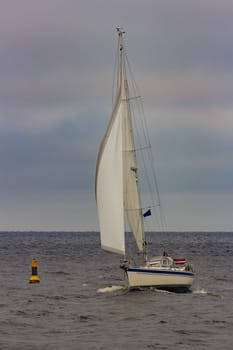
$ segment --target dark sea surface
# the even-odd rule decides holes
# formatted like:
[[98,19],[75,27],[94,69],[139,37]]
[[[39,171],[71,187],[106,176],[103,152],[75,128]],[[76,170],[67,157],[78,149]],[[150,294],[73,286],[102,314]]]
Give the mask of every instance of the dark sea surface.
[[[186,257],[193,262],[195,273],[195,281],[191,293],[179,294],[152,289],[129,291],[125,287],[122,272],[119,268],[119,256],[100,250],[99,233],[41,233],[37,232],[27,233],[22,232],[14,233],[0,233],[0,350],[8,350],[85,349],[118,349],[122,350],[149,349],[175,349],[184,350],[211,349],[233,349],[233,233],[158,233],[148,235],[151,242],[160,254],[162,247],[167,247],[172,257]],[[29,284],[32,258],[36,258],[39,264],[38,271],[41,282],[33,285]]]

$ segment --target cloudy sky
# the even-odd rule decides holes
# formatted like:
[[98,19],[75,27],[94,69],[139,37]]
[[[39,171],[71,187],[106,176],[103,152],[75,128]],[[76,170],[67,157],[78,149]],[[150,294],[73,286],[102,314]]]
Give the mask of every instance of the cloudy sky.
[[98,230],[94,191],[95,164],[98,146],[104,132],[111,110],[112,79],[117,40],[115,26],[125,27],[127,49],[133,71],[143,97],[156,166],[158,183],[169,230],[233,230],[233,39],[233,2],[225,0],[77,0],[1,0],[0,23],[0,230]]

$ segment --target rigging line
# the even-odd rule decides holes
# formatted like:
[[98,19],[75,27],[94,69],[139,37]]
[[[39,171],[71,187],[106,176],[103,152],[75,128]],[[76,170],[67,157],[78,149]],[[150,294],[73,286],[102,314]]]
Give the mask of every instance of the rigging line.
[[[147,131],[148,129],[146,125],[146,119],[142,117],[145,117],[145,114],[143,108],[142,97],[140,96],[141,97],[136,100],[136,105],[141,116],[141,118],[139,118],[139,123],[140,121],[141,128],[140,128],[143,132],[146,141],[150,146],[150,141],[149,136]],[[135,78],[128,59],[127,54],[125,54],[129,75],[131,79],[129,80],[132,82],[131,85],[133,92],[134,95],[138,95],[139,89],[136,82]]]
[[[146,171],[145,173],[146,175],[146,181],[147,185],[149,188],[149,192],[151,195],[151,202],[154,203],[153,195],[152,194],[154,193],[155,195],[155,197],[158,197],[157,192],[153,193],[155,192],[154,191],[153,181],[149,178],[149,172]],[[152,164],[150,158],[145,156],[148,154],[143,154],[145,153],[141,154],[141,160],[143,164],[143,168],[146,169],[152,168]],[[151,151],[151,145],[145,147],[141,147],[142,151],[144,149],[146,149]],[[137,129],[137,132],[139,136],[141,135],[140,134]],[[140,151],[140,148],[136,148],[139,149]],[[140,137],[138,138],[140,139]],[[138,128],[139,130],[139,127]],[[140,129],[141,131],[141,128]]]
[[[148,129],[145,116],[142,100],[142,98],[138,98],[140,99],[136,99],[136,102],[139,113],[139,120],[141,127],[142,128],[140,128],[144,135],[144,137],[148,144],[148,148],[150,148],[150,151],[148,155],[149,159],[150,167],[152,171],[153,177],[152,176],[154,186],[151,183],[151,181],[148,181],[148,185],[151,190],[150,189],[151,198],[152,196],[153,198],[152,193],[154,193],[154,189],[155,187],[155,194],[158,198],[160,205],[159,204],[160,210],[160,215],[161,223],[163,230],[167,226],[161,203],[160,195],[158,187],[157,179],[154,166],[151,164],[153,164],[153,160],[152,149],[150,141]],[[130,65],[125,47],[124,48],[124,54],[125,60],[123,61],[127,64],[125,64],[125,68],[126,70],[126,65],[129,73],[130,81],[132,89],[134,95],[136,95],[139,90]],[[145,167],[146,164],[145,159],[143,156],[142,159]],[[132,113],[135,117],[135,113],[133,113],[133,107],[132,109]],[[152,197],[152,199],[152,204],[154,201]]]
[[[132,71],[130,63],[126,52],[125,51],[125,55],[128,69],[130,77],[131,77],[132,85],[133,90],[135,95],[137,95],[137,92],[141,92],[140,91],[137,85],[136,80],[134,77],[133,71]],[[144,118],[141,119],[141,120],[143,132],[144,132],[145,138],[146,139],[149,144],[150,142],[149,138],[148,129],[146,123],[146,119]],[[142,98],[141,98],[137,101],[138,103],[138,108],[142,116],[146,116],[145,115],[143,108]]]
[[[152,149],[150,141],[148,129],[147,125],[143,106],[142,99],[140,99],[136,101],[139,112],[140,110],[139,120],[141,123],[142,128],[145,139],[148,142],[150,151],[149,153],[150,163],[151,165],[154,164],[153,154],[152,153]],[[160,195],[158,186],[157,177],[156,175],[154,166],[151,166],[151,167],[153,174],[153,180],[156,191],[156,196],[157,194],[160,203],[161,219],[161,221],[162,227],[166,229],[167,226],[161,203]],[[132,71],[131,68],[127,55],[126,54],[126,59],[128,67],[129,72],[131,76],[132,82],[135,84],[132,84],[133,90],[134,88],[134,92],[136,95],[138,90],[137,84]],[[145,164],[145,160],[143,157],[143,161]],[[152,200],[153,202],[153,197]]]
[[[161,218],[162,222],[162,227],[165,229],[163,230],[167,230],[167,225],[165,216],[163,210],[163,208],[160,196],[158,185],[157,179],[154,166],[152,166],[153,176],[154,183],[156,187],[156,191],[158,196],[158,198],[160,205]],[[149,154],[150,155],[151,163],[152,164],[154,164],[153,154],[151,148]]]
[[123,99],[120,100],[124,101],[128,101],[136,99],[140,99],[142,97],[140,96],[134,96],[130,97]]
[[[153,192],[156,198],[157,196],[159,203],[159,209],[160,213],[159,218],[159,222],[161,223],[161,227],[162,231],[166,231],[167,229],[166,219],[164,215],[163,208],[161,202],[156,175],[154,166],[153,165],[154,163],[152,149],[151,145],[150,145],[148,153],[148,159],[152,173],[152,179],[148,181],[148,186],[150,189],[150,195],[152,203],[154,203]],[[147,162],[144,156],[143,154],[142,161],[145,167],[147,167],[148,166],[144,164]]]
[[[155,204],[154,207],[159,205],[155,201],[154,197],[158,197],[156,193],[155,194],[154,191],[154,185],[153,187],[152,182],[149,176],[149,171],[145,171],[145,177],[147,186],[149,189],[149,191],[151,199],[150,200],[150,204]],[[139,157],[139,161],[141,159],[143,166],[144,169],[148,169],[152,167],[148,165],[148,161],[150,159],[146,160],[145,154],[141,154],[141,157]],[[141,147],[142,150],[145,149],[151,148],[151,146],[147,146],[145,147]],[[139,149],[139,150],[141,149],[137,148],[136,151]],[[154,195],[152,194],[154,193]],[[137,131],[138,133],[138,130]]]
[[151,148],[151,146],[141,146],[143,147],[139,147],[132,149],[125,150],[122,152],[132,152],[136,151],[137,152],[146,150]]
[[151,144],[149,139],[149,135],[148,128],[146,124],[146,120],[144,111],[143,110],[143,105],[141,102],[141,110],[142,114],[140,119],[142,123],[144,134],[144,135],[147,140],[149,145],[148,150],[149,148],[148,156],[149,160],[149,164],[151,164],[151,168],[153,175],[153,180],[157,195],[160,202],[160,197],[158,185],[157,178],[155,171],[155,169],[153,165],[154,163],[153,155],[152,150]]
[[149,206],[143,207],[142,206],[142,210],[150,209],[153,208],[161,206],[160,205],[160,203],[152,205]]
[[149,145],[147,146],[135,148],[136,153],[137,152],[149,149],[152,147]]
[[[131,104],[131,106],[132,114],[136,124],[136,129],[135,131],[137,132],[138,138],[140,145],[140,147],[135,147],[135,151],[151,148],[151,146],[150,144],[146,146],[142,146],[141,143],[141,138],[139,137],[141,133],[141,132],[139,133],[139,129],[141,131],[142,127],[137,126],[138,122],[138,118],[140,122],[141,123],[139,124],[143,126],[143,129],[145,129],[144,127],[141,122],[142,118],[140,118],[141,111],[140,108],[138,108],[137,109],[139,112],[139,118],[135,117],[137,116],[137,113],[135,113],[135,106]],[[143,132],[145,140],[146,138],[148,144],[148,139],[145,132]],[[147,167],[144,161],[144,168],[148,168]],[[150,192],[150,193],[153,192],[151,187]],[[140,104],[137,104],[137,108],[138,106],[140,107]],[[150,184],[150,181],[147,181],[148,184]],[[133,87],[134,89],[136,88],[134,87]]]

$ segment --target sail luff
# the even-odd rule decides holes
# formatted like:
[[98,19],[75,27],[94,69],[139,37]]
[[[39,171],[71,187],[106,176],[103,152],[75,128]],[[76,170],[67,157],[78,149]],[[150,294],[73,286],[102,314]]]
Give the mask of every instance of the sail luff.
[[130,99],[127,76],[125,52],[124,47],[123,39],[121,34],[120,53],[120,76],[121,80],[120,84],[121,90],[121,98],[124,106],[123,137],[123,150],[124,154],[123,158],[124,196],[124,206],[126,213],[128,223],[133,234],[139,251],[143,251],[144,247],[144,231],[141,208],[140,196],[138,184],[137,165],[133,131],[131,111],[130,108]]
[[105,134],[101,143],[97,160],[96,175],[96,197],[99,221],[100,228],[101,248],[124,255],[125,253],[124,215],[123,200],[123,169],[122,134],[122,105],[119,92],[115,104],[112,115]]

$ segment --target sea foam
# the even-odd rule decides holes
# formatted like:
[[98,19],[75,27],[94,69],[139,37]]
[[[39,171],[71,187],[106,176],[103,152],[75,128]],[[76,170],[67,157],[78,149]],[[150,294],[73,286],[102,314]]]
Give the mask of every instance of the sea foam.
[[117,285],[119,286],[115,285],[112,285],[114,286],[108,286],[103,288],[99,288],[97,291],[98,293],[102,293],[115,292],[119,290],[125,289],[125,287],[123,286]]

